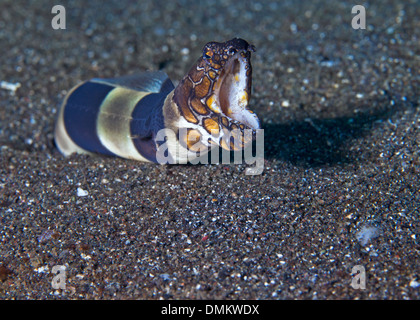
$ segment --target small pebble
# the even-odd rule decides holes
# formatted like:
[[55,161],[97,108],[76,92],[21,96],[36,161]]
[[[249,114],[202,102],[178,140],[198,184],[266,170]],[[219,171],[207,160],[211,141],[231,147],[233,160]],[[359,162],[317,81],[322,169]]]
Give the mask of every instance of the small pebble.
[[88,191],[85,190],[79,187],[78,189],[77,187],[77,196],[82,197],[84,197],[88,195]]

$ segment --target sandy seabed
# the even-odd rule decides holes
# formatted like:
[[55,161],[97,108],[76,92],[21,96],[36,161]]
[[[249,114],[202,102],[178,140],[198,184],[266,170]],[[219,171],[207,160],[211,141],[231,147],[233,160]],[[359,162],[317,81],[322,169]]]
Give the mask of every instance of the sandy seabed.
[[[120,1],[61,1],[66,10],[66,30],[51,28],[52,5],[46,1],[2,1],[0,5],[0,81],[4,81],[0,94],[0,299],[420,299],[419,226],[420,189],[419,26],[420,7],[416,1],[370,1],[366,11],[366,30],[353,30],[350,2],[298,1],[223,1],[150,1],[132,2]],[[239,36],[256,45],[257,51],[253,55],[253,92],[251,106],[261,119],[264,130],[265,169],[261,175],[245,176],[246,165],[227,164],[162,166],[115,158],[74,155],[64,158],[53,144],[53,128],[59,106],[68,90],[81,81],[95,77],[111,77],[140,71],[163,69],[176,84],[200,55],[202,46],[209,41],[224,41]],[[54,266],[65,266],[65,289],[53,289]],[[357,270],[365,272],[365,289],[353,285]]]

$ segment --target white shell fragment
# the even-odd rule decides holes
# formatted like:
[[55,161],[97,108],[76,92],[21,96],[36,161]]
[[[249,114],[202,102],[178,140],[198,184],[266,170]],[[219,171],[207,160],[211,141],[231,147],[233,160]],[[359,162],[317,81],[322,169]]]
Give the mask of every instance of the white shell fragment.
[[20,83],[11,83],[4,81],[0,81],[0,88],[5,89],[11,91],[12,95],[14,95],[16,91],[21,85]]
[[78,189],[77,187],[77,196],[82,197],[86,196],[88,195],[88,191],[85,190],[79,187]]

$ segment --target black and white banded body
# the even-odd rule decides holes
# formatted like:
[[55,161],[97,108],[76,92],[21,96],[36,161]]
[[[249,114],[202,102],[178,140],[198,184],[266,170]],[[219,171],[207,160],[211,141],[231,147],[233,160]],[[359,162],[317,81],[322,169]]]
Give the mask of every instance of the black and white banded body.
[[244,134],[247,129],[253,134],[260,128],[258,117],[248,107],[251,91],[252,70],[250,60],[251,52],[255,49],[244,40],[236,38],[223,43],[211,42],[204,47],[202,56],[181,81],[176,88],[166,74],[160,71],[109,79],[94,78],[78,85],[68,93],[59,112],[55,130],[55,141],[58,148],[65,156],[74,153],[102,154],[143,161],[162,163],[184,163],[199,153],[219,146],[228,150],[236,150],[248,144],[252,137]]

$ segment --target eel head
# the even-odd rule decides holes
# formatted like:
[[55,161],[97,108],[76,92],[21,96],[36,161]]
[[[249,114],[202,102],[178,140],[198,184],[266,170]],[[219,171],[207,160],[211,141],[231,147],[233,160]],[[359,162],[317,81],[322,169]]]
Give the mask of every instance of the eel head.
[[183,139],[189,147],[199,141],[206,146],[218,145],[228,150],[235,150],[235,138],[240,142],[238,146],[242,147],[250,141],[252,137],[247,139],[244,133],[247,128],[255,136],[255,130],[260,129],[260,121],[254,112],[248,108],[251,92],[252,79],[251,54],[256,48],[243,39],[235,38],[224,43],[210,42],[204,46],[202,55],[175,89],[173,99],[185,121],[180,125],[189,128],[191,136]]

